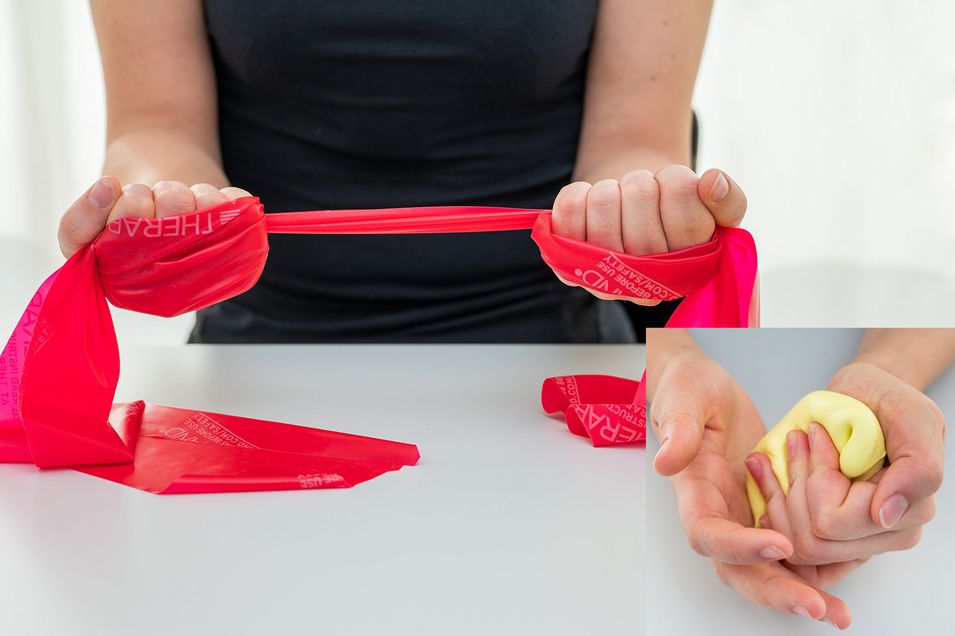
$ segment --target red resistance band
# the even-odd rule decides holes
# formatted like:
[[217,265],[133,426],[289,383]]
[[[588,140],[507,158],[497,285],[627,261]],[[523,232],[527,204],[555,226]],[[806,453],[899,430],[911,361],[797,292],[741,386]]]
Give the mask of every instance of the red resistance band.
[[[268,254],[268,233],[351,234],[441,233],[530,229],[544,259],[564,280],[604,293],[629,298],[683,299],[667,326],[754,327],[756,318],[756,252],[751,236],[743,230],[720,228],[709,243],[677,252],[635,257],[551,234],[549,211],[500,208],[456,207],[295,212],[265,215],[257,197],[246,197],[195,212],[155,219],[122,218],[111,223],[94,241],[74,254],[38,288],[0,356],[0,462],[31,462],[42,468],[69,467],[151,492],[165,493],[346,487],[417,462],[417,448],[407,444],[285,424],[134,402],[112,404],[119,375],[118,345],[107,301],[117,307],[167,317],[201,309],[243,293],[258,281]],[[577,377],[579,396],[562,407],[546,400],[545,409],[574,410],[567,423],[573,432],[587,435],[596,443],[636,443],[645,438],[645,418],[640,390],[628,393],[632,380],[585,380]],[[605,406],[600,416],[624,418],[608,427],[577,411],[588,404]]]
[[590,438],[594,446],[618,445],[645,442],[646,436],[645,384],[634,380],[604,375],[572,375],[547,378],[543,383],[541,399],[543,410],[550,414],[560,413],[564,416],[568,429],[574,434]]

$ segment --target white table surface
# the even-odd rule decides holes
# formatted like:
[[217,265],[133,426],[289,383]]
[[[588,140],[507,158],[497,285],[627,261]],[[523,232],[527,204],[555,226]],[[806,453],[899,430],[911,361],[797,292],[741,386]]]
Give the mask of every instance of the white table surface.
[[[694,554],[688,546],[678,519],[671,484],[651,470],[647,479],[648,531],[648,633],[654,636],[682,636],[691,634],[778,635],[834,634],[832,626],[753,605],[718,580],[708,560]],[[869,636],[952,634],[951,614],[955,576],[955,486],[951,476],[938,495],[938,516],[926,526],[921,543],[914,550],[878,555],[830,590],[848,604],[853,613],[853,623],[845,633]],[[775,423],[804,393],[824,387],[833,373],[853,355],[861,332],[854,330],[761,330],[739,331],[713,330],[707,333],[693,332],[703,348],[730,371],[750,393],[768,426]],[[949,371],[927,392],[948,414],[955,413],[955,373]],[[951,431],[947,438],[947,458],[951,464],[955,445]],[[647,453],[651,456],[660,448],[652,434]]]
[[227,634],[642,634],[644,626],[644,450],[633,447],[596,449],[539,410],[539,386],[546,375],[600,372],[639,378],[645,360],[642,346],[190,346],[123,348],[123,373],[116,400],[144,399],[152,402],[316,426],[416,443],[423,456],[418,466],[385,475],[350,489],[204,495],[156,496],[68,470],[42,471],[26,465],[0,465],[0,635]]

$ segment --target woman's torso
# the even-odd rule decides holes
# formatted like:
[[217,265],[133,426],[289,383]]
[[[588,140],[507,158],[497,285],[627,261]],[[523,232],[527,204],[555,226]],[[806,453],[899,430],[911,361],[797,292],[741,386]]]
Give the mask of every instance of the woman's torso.
[[[546,208],[571,177],[580,128],[587,61],[597,0],[407,0],[400,2],[369,0],[259,2],[252,0],[205,0],[205,12],[218,85],[220,135],[224,167],[231,182],[261,197],[267,211],[470,204]],[[562,285],[542,261],[527,232],[405,236],[270,236],[271,251],[261,280],[250,292],[201,313],[192,338],[205,341],[430,341],[571,342],[626,341],[634,336],[620,304],[597,301],[584,291]]]

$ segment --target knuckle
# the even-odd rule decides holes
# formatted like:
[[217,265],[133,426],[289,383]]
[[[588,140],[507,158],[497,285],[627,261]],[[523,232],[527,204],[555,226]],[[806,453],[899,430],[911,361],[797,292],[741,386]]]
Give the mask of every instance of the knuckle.
[[157,192],[176,191],[189,190],[185,183],[179,181],[169,180],[163,180],[155,183],[153,187],[153,191]]
[[777,576],[771,575],[762,579],[759,584],[752,590],[751,595],[752,601],[759,605],[772,608],[776,605],[772,587],[768,584],[774,580]]
[[720,217],[723,222],[729,225],[737,225],[742,222],[745,216],[747,207],[745,199],[740,205],[731,207],[727,210],[721,210],[721,214]]
[[797,566],[807,565],[811,565],[812,563],[810,559],[803,556],[794,552],[790,557],[786,560],[789,564]]
[[248,197],[252,194],[241,188],[231,186],[218,190],[229,199],[235,199],[243,197]]
[[[574,182],[563,187],[556,197],[553,211],[557,216],[571,214],[577,212],[583,209],[587,198],[588,193],[592,187],[589,183],[583,182]],[[232,188],[224,188],[221,192],[227,196],[233,195]]]
[[715,222],[709,214],[702,211],[698,214],[685,214],[664,205],[661,209],[661,221],[666,235],[669,240],[680,237],[691,243],[703,242],[709,238],[715,229]]
[[132,196],[140,196],[144,197],[147,196],[152,197],[152,190],[147,185],[140,183],[129,183],[122,187],[123,196],[129,197]]
[[621,187],[625,194],[629,195],[633,194],[641,198],[658,198],[660,193],[659,185],[651,172],[647,170],[636,170],[625,174],[621,181]]
[[837,525],[833,521],[831,513],[819,513],[811,517],[810,522],[812,533],[817,537],[824,539],[835,539],[835,529]]
[[588,194],[587,200],[589,207],[601,209],[612,208],[619,205],[620,195],[619,184],[613,180],[605,180],[599,182],[594,185]]
[[153,199],[151,194],[134,191],[124,195],[117,203],[116,207],[122,210],[146,210],[152,208],[153,204]]
[[789,560],[794,563],[800,564],[804,564],[816,561],[820,556],[819,542],[813,537],[809,537],[802,533],[794,533],[793,542],[794,551],[792,556]]
[[187,209],[193,206],[195,199],[191,190],[182,183],[178,186],[165,189],[154,189],[155,195],[155,201],[157,208],[168,210]]
[[880,400],[877,405],[881,416],[889,422],[900,422],[905,420],[911,409],[911,402],[906,399],[898,399],[898,395],[894,395],[886,399]]
[[728,587],[732,587],[726,564],[717,560],[712,560],[711,563],[720,582]]
[[745,194],[741,188],[736,188],[739,196],[737,207],[738,214],[741,219],[744,216],[748,208],[748,199]]
[[[591,187],[588,183],[578,181],[566,185],[562,187],[558,194],[558,198],[571,196],[582,191],[585,192]],[[228,189],[227,187],[222,190]]]
[[673,164],[657,171],[655,176],[657,181],[660,185],[660,190],[676,196],[697,196],[696,187],[699,179],[694,172],[685,166]]
[[688,544],[694,552],[701,556],[708,556],[705,541],[698,532],[692,531],[687,534]]
[[943,441],[946,433],[946,423],[944,413],[934,400],[926,396],[926,402],[929,413],[928,419],[938,429]]
[[698,178],[694,172],[686,166],[676,165],[672,165],[664,168],[657,172],[656,177],[660,190],[662,196],[680,198],[694,198],[698,197],[697,186],[698,182]]
[[933,493],[940,489],[944,478],[944,470],[942,458],[937,456],[930,456],[923,459],[921,480],[926,489]]
[[68,246],[76,245],[81,242],[78,236],[76,235],[74,230],[67,225],[61,222],[58,228],[57,237],[62,249]]
[[71,208],[62,216],[58,227],[58,231],[61,236],[75,243],[84,241],[89,232],[83,227],[79,220],[76,212]]
[[922,529],[919,527],[903,534],[898,544],[897,549],[900,550],[908,550],[917,546],[920,542],[922,535]]

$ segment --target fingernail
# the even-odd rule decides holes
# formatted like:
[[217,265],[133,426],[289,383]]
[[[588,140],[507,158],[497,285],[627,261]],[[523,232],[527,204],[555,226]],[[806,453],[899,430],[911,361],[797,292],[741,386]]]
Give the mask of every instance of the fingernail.
[[771,545],[763,548],[759,553],[762,558],[774,560],[779,560],[784,559],[786,555],[780,548]]
[[836,623],[827,617],[823,617],[822,621],[828,624],[837,629],[841,629],[835,624]]
[[793,606],[793,612],[797,614],[811,619],[811,615],[809,614],[805,607],[801,606]]
[[881,524],[884,529],[890,529],[899,521],[906,511],[909,505],[907,500],[902,494],[896,494],[887,499],[883,504],[879,511],[879,516]]
[[768,515],[762,515],[759,520],[759,527],[766,529],[771,529],[770,521]]
[[758,460],[754,457],[751,456],[746,458],[745,464],[750,473],[757,482],[759,481],[762,475],[762,468]]
[[721,171],[711,187],[710,196],[711,200],[715,202],[719,202],[725,198],[729,191],[729,185],[727,179]]
[[96,207],[102,209],[108,207],[112,202],[115,194],[110,180],[106,178],[102,178],[96,182],[90,190],[88,197],[89,202]]

